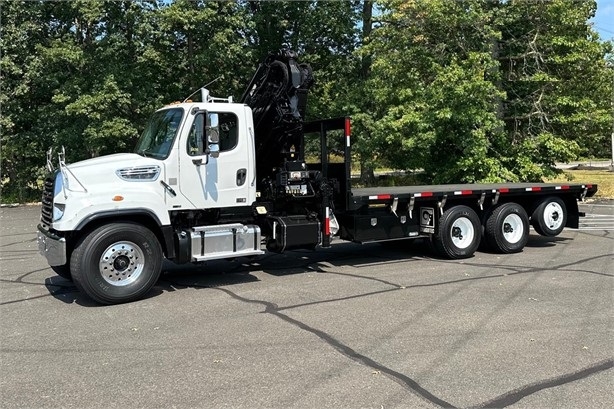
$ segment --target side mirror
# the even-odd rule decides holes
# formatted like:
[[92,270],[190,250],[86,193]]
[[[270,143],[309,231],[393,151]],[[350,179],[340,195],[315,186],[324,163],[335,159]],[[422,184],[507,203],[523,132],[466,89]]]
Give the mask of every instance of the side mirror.
[[203,134],[205,137],[204,146],[205,144],[205,153],[211,157],[215,158],[219,157],[219,143],[220,139],[219,126],[219,118],[217,113],[210,113],[206,111],[204,113],[206,120],[203,124]]

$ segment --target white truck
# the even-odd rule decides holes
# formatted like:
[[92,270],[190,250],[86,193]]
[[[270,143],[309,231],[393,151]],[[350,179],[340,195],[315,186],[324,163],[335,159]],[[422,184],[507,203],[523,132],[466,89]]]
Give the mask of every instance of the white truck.
[[[63,153],[55,170],[48,154],[49,176],[45,182],[38,236],[39,249],[54,272],[73,281],[78,288],[100,304],[112,304],[133,301],[145,295],[159,278],[163,258],[180,263],[259,256],[267,250],[274,252],[330,246],[332,237],[359,243],[426,237],[444,258],[470,258],[482,240],[493,251],[505,253],[521,252],[529,237],[530,223],[540,235],[556,236],[566,227],[578,228],[580,215],[577,201],[596,194],[597,186],[576,184],[475,184],[373,188],[353,188],[351,181],[351,127],[349,117],[304,123],[307,92],[313,81],[311,70],[307,64],[299,64],[293,51],[283,50],[269,56],[258,68],[239,103],[229,98],[214,98],[203,88],[199,102],[186,101],[163,107],[152,115],[133,153],[120,153],[66,165]],[[308,164],[305,159],[305,135],[318,135],[320,160]],[[329,138],[342,138],[342,164],[329,162]]]

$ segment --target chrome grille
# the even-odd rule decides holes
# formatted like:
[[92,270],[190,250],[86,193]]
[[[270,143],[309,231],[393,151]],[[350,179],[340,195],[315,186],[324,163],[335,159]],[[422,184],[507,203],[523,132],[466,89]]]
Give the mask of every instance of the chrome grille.
[[41,222],[47,227],[51,225],[53,216],[53,207],[54,189],[54,185],[55,175],[51,175],[45,179],[43,192],[41,202],[42,202],[41,217]]

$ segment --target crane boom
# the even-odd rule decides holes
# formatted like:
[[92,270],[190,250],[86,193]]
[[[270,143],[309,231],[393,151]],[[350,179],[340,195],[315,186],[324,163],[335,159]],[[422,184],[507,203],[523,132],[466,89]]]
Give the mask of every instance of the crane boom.
[[270,178],[274,178],[277,171],[288,166],[295,167],[287,162],[304,163],[303,131],[302,126],[304,121],[307,104],[307,92],[314,82],[311,66],[298,62],[296,53],[287,49],[283,49],[268,55],[258,67],[254,75],[242,96],[240,102],[244,103],[252,109],[255,131],[256,155],[258,159],[257,174],[259,181]]

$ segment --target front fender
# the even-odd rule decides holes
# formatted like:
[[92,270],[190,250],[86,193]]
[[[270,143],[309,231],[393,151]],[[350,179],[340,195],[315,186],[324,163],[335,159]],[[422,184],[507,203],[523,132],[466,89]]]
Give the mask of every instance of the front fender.
[[116,217],[133,215],[142,215],[151,217],[159,226],[170,225],[170,219],[163,196],[164,190],[160,192],[146,189],[127,189],[123,188],[120,194],[112,195],[107,192],[101,194],[87,193],[77,193],[73,192],[65,203],[64,217],[53,223],[53,229],[57,231],[74,231],[79,230],[92,221],[101,218]]
[[89,224],[94,221],[107,218],[123,218],[139,216],[143,216],[148,217],[155,221],[158,226],[163,226],[160,220],[157,216],[152,210],[144,208],[130,208],[128,209],[120,209],[103,211],[97,212],[86,217],[76,226],[74,230],[81,230]]

